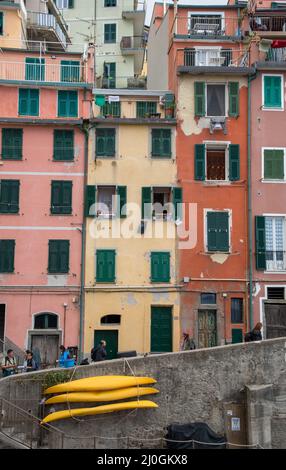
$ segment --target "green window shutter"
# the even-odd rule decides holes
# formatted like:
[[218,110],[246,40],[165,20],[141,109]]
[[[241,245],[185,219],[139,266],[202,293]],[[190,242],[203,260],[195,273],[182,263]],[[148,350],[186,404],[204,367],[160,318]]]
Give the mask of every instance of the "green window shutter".
[[97,129],[96,134],[96,155],[100,157],[114,157],[115,155],[115,137],[116,133],[115,129]]
[[264,76],[264,105],[265,107],[274,108],[281,108],[282,106],[281,98],[282,78],[279,76]]
[[23,129],[14,129],[2,129],[2,160],[22,160],[23,135]]
[[0,180],[0,213],[5,214],[19,214],[19,190],[20,182],[17,180]]
[[152,157],[157,157],[170,158],[172,155],[171,133],[171,129],[152,129]]
[[238,181],[240,178],[240,146],[235,144],[230,144],[229,147],[229,180],[232,181]]
[[197,117],[201,117],[205,116],[205,82],[196,82],[194,83],[195,93],[195,116]]
[[14,267],[15,249],[15,240],[0,240],[0,273],[13,273],[15,269]]
[[256,216],[255,218],[256,236],[256,269],[259,270],[265,270],[266,268],[266,236],[265,221],[265,217],[263,216]]
[[69,91],[68,99],[69,101],[68,114],[69,112],[68,117],[78,117],[78,92],[76,91]]
[[70,242],[67,240],[49,240],[49,259],[48,272],[51,274],[65,274],[69,272],[69,262]]
[[194,171],[195,175],[195,180],[202,181],[206,180],[205,179],[205,153],[206,149],[204,144],[195,144],[195,167]]
[[29,90],[27,89],[19,89],[19,115],[29,115],[28,98],[28,94]]
[[60,90],[59,92],[58,90],[58,116],[61,117],[77,117],[78,115],[78,92],[73,90],[71,91],[64,90]]
[[58,116],[61,117],[67,117],[68,113],[68,105],[67,101],[66,92],[64,91],[59,91],[58,94]]
[[37,89],[19,89],[19,115],[28,116],[38,116],[39,114],[39,90]]
[[30,115],[33,116],[38,116],[39,114],[39,90],[37,89],[31,89],[30,92]]
[[149,219],[151,218],[152,208],[152,188],[150,187],[143,187],[142,190],[142,219]]
[[208,212],[207,217],[207,248],[209,252],[217,251],[222,252],[229,252],[229,214],[226,212]]
[[67,215],[72,213],[72,181],[52,181],[51,210],[51,214],[63,214]]
[[237,82],[230,82],[229,85],[229,116],[232,117],[237,117],[239,114],[239,83]]
[[178,220],[178,219],[182,220],[182,211],[183,195],[182,188],[173,188],[173,195],[174,215],[174,220]]
[[53,158],[57,161],[70,161],[74,160],[74,131],[70,130],[54,130],[54,153]]
[[85,198],[85,216],[88,217],[93,217],[96,215],[95,212],[95,208],[94,206],[96,202],[96,186],[94,185],[88,185],[87,187],[86,185]]
[[96,250],[96,282],[103,283],[115,283],[115,262],[116,254],[115,250]]
[[162,282],[166,283],[170,282],[170,253],[162,252],[152,252],[151,255],[151,282]]
[[3,17],[4,17],[3,12],[0,12],[0,35],[3,35],[4,30],[4,26]]
[[68,3],[68,8],[70,9],[74,8],[74,0],[69,0]]
[[284,180],[284,176],[285,171],[284,166],[284,150],[272,149],[265,149],[264,152],[264,179]]
[[107,43],[115,43],[116,41],[116,24],[105,24],[104,27],[104,42]]
[[118,217],[121,218],[125,218],[127,215],[126,205],[127,203],[127,187],[125,186],[119,186],[117,187],[118,205]]

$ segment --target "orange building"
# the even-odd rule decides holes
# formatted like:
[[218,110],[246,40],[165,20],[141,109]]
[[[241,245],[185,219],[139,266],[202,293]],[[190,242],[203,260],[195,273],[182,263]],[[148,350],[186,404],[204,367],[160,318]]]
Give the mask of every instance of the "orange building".
[[166,7],[160,3],[155,5],[151,23],[148,50],[149,69],[148,86],[154,89],[162,87],[173,91],[176,97],[178,126],[177,131],[176,155],[178,183],[183,189],[183,199],[187,209],[192,204],[192,216],[186,216],[186,223],[196,235],[196,242],[191,246],[179,244],[181,295],[181,329],[192,334],[199,348],[241,341],[248,326],[249,285],[248,280],[248,226],[247,181],[248,78],[253,72],[242,42],[242,7],[232,3],[226,6],[197,6],[179,5],[175,3]]

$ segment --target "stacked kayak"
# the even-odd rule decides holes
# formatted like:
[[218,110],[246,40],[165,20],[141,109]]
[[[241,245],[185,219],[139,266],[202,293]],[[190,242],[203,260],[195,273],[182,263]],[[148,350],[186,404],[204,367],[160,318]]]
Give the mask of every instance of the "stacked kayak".
[[[142,396],[158,394],[159,390],[150,386],[156,383],[155,379],[147,377],[119,376],[97,376],[68,382],[56,385],[45,390],[44,395],[56,395],[49,398],[45,403],[48,405],[56,404],[85,403],[103,403],[124,400],[130,398],[137,398],[137,400],[124,402],[106,404],[90,408],[69,409],[51,413],[43,419],[42,424],[45,424],[64,419],[75,417],[96,415],[126,410],[145,409],[158,408],[157,404],[148,400],[138,400]],[[142,385],[146,387],[139,387]]]

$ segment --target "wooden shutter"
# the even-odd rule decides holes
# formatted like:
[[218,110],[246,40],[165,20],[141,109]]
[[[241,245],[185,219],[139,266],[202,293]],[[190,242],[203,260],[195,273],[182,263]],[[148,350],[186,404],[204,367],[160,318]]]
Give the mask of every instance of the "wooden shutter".
[[68,8],[70,9],[74,8],[74,0],[69,0],[68,3]]
[[96,202],[96,186],[94,185],[88,185],[87,187],[86,185],[85,198],[85,216],[88,217],[93,217],[96,215],[95,212],[95,208],[94,206]]
[[152,207],[152,188],[150,187],[143,187],[142,190],[142,219],[150,219],[151,217]]
[[48,269],[49,273],[54,274],[65,274],[69,272],[69,260],[70,242],[67,240],[49,240],[49,264]]
[[111,283],[115,282],[115,258],[116,254],[115,250],[97,250],[96,255],[96,282]]
[[72,189],[73,185],[71,181],[65,181],[63,182],[62,183],[62,214],[72,214]]
[[232,181],[238,181],[240,178],[240,146],[236,144],[230,144],[229,147],[229,180]]
[[205,116],[205,82],[196,82],[194,83],[195,93],[195,115],[196,117],[200,117]]
[[61,90],[59,91],[58,92],[58,116],[61,117],[67,117],[68,115],[68,105],[67,92],[62,90]]
[[14,129],[2,129],[2,159],[6,160],[22,160],[23,131],[22,129]]
[[19,213],[19,192],[20,182],[16,180],[11,180],[10,183],[10,213],[17,214]]
[[3,273],[13,273],[15,269],[14,269],[15,247],[15,240],[0,240],[0,272]]
[[151,282],[170,282],[170,253],[162,252],[152,252],[151,255]]
[[17,180],[0,180],[0,213],[11,214],[17,214],[19,211],[19,188],[20,182]]
[[114,157],[115,155],[115,129],[97,129],[96,134],[96,154],[97,156],[106,157]]
[[125,186],[119,186],[117,187],[118,205],[118,214],[119,218],[125,218],[127,215],[126,205],[127,203],[127,187]]
[[274,149],[264,149],[264,179],[271,179],[284,180],[284,175],[285,171],[284,166],[284,150]]
[[195,144],[195,167],[194,171],[195,175],[195,180],[204,181],[205,179],[205,154],[206,148],[204,144]]
[[59,161],[70,161],[74,160],[74,131],[68,130],[54,130],[54,160]]
[[183,197],[182,188],[173,188],[173,196],[174,214],[174,219],[177,220],[179,219],[182,220],[182,207]]
[[229,116],[232,117],[237,117],[239,114],[239,83],[237,82],[230,82],[228,87],[229,95]]
[[69,271],[69,258],[70,246],[70,242],[65,240],[61,240],[59,243],[59,272],[62,273],[68,273]]
[[29,115],[29,107],[28,102],[29,104],[29,98],[28,94],[29,90],[27,89],[19,89],[19,115],[24,115],[22,116]]
[[211,252],[215,251],[224,252],[229,252],[229,216],[228,212],[207,212],[207,249]]
[[263,272],[266,268],[266,238],[265,221],[265,217],[263,216],[257,216],[255,217],[256,239],[256,269],[259,270],[263,270]]
[[31,89],[30,91],[29,89],[30,95],[29,94],[30,104],[30,113],[28,113],[32,116],[38,116],[39,114],[39,90],[37,89]]
[[68,117],[78,117],[78,92],[76,91],[69,91],[67,96],[68,102]]
[[274,108],[280,108],[282,107],[281,98],[281,94],[282,80],[280,76],[264,76],[264,105],[265,107]]

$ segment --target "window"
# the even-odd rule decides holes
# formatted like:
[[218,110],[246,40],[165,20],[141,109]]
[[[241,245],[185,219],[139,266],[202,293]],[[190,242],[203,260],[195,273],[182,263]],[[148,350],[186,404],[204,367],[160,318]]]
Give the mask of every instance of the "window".
[[152,252],[151,255],[151,281],[152,283],[156,283],[160,282],[169,283],[170,281],[170,253],[168,252]]
[[232,298],[231,301],[231,322],[234,324],[243,323],[243,299],[241,298]]
[[229,213],[225,211],[226,212],[220,212],[209,211],[207,214],[207,252],[229,252],[230,247],[229,240]]
[[150,115],[158,114],[157,113],[157,102],[139,101],[136,103],[137,111],[137,118],[141,118],[150,117]]
[[34,319],[34,329],[38,330],[45,329],[58,329],[58,316],[53,314],[43,313],[45,314],[36,315]]
[[25,80],[36,81],[44,81],[45,79],[45,59],[33,58],[26,58]]
[[62,91],[58,91],[58,117],[77,117],[78,115],[78,93],[79,92],[71,90],[73,91],[60,90]]
[[115,262],[116,254],[115,250],[96,250],[96,282],[101,283],[115,283]]
[[181,188],[159,187],[142,187],[142,220],[150,219],[151,217],[155,220],[171,220],[172,218],[175,220],[182,218],[182,199],[183,197]]
[[104,6],[107,7],[115,7],[117,4],[117,0],[104,0]]
[[70,130],[54,130],[54,152],[53,157],[55,161],[74,161],[74,131]]
[[2,160],[22,160],[23,133],[23,129],[8,129],[2,128]]
[[80,62],[78,61],[70,61],[62,60],[61,63],[61,82],[80,82]]
[[51,274],[67,274],[69,271],[69,260],[70,242],[67,240],[49,240],[49,257],[48,272]]
[[206,180],[209,181],[236,181],[240,179],[240,146],[236,144],[219,145],[215,143],[211,144],[195,144],[195,160],[194,158],[195,165],[194,171],[195,175],[195,180],[202,181]]
[[265,217],[265,235],[266,257],[266,271],[282,271],[286,270],[286,260],[284,247],[285,247],[285,217]]
[[167,158],[171,158],[172,154],[172,152],[171,129],[152,129],[152,157]]
[[3,12],[0,12],[0,35],[3,35],[4,33],[4,16]]
[[24,116],[39,116],[39,90],[37,89],[21,89],[20,87],[19,92],[19,115]]
[[266,180],[285,180],[285,173],[284,169],[285,161],[284,163],[285,158],[285,154],[284,149],[264,149],[263,156],[264,160],[263,165],[264,169],[264,173],[263,178]]
[[13,273],[14,271],[14,265],[15,245],[15,241],[13,240],[0,240],[0,273]]
[[96,130],[96,156],[99,157],[115,157],[115,140],[116,132],[114,128],[102,128]]
[[283,89],[282,76],[276,75],[263,75],[263,107],[271,109],[283,109]]
[[184,65],[187,66],[228,66],[232,64],[232,50],[230,49],[213,48],[207,49],[186,48],[184,51]]
[[69,9],[74,8],[74,0],[56,0],[57,7],[60,9]]
[[239,114],[239,82],[229,82],[227,87],[226,84],[214,84],[203,82],[195,82],[194,85],[195,111],[195,117],[201,117],[205,116],[212,117],[226,117],[226,112],[227,94],[228,96],[228,115],[231,117],[237,117]]
[[110,117],[119,118],[121,117],[121,103],[119,102],[113,102],[109,103],[106,103],[102,108],[102,115],[105,117],[112,116]]
[[105,24],[104,27],[104,42],[107,43],[116,43],[116,24],[114,23],[112,24]]
[[206,88],[207,94],[207,116],[217,117],[219,116],[221,117],[226,115],[226,108],[225,89],[225,85],[217,84],[211,85],[213,84],[208,84]]
[[55,215],[59,214],[63,215],[67,215],[72,213],[72,181],[52,181],[51,194],[51,214]]
[[111,88],[116,88],[116,63],[114,62],[110,63],[104,63],[104,72],[102,88],[113,89]]
[[86,187],[85,202],[85,215],[88,217],[97,217],[108,218],[115,217],[126,218],[127,191],[127,186],[94,186],[90,185]]
[[267,299],[270,300],[284,300],[285,298],[285,287],[268,287],[267,290]]
[[114,324],[119,325],[121,322],[121,315],[107,315],[101,318],[101,324],[105,325],[106,324],[110,324],[110,325]]
[[201,304],[215,305],[217,301],[216,300],[216,294],[214,293],[202,293],[201,296]]
[[189,34],[196,35],[224,35],[225,33],[223,26],[223,19],[221,14],[211,14],[205,15],[203,12],[198,14],[189,14],[189,24],[188,26]]
[[0,214],[18,214],[19,210],[19,190],[20,182],[17,180],[0,180]]

